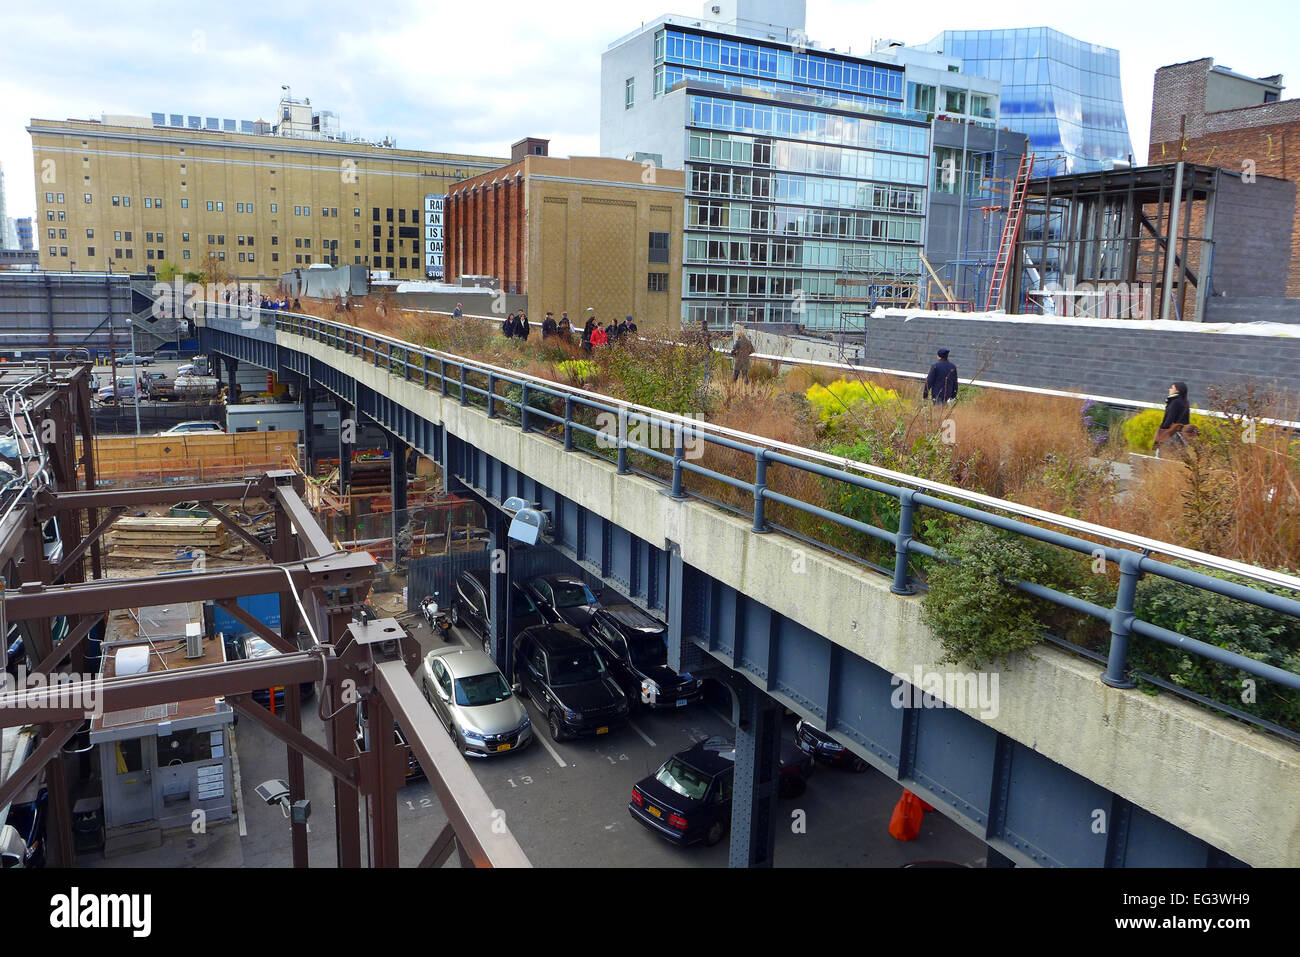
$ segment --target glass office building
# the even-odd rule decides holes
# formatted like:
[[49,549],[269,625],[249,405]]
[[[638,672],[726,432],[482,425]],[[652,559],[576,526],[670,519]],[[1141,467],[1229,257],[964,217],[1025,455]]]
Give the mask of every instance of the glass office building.
[[1046,27],[1025,29],[945,31],[924,48],[960,58],[963,72],[1001,81],[1001,124],[1026,134],[1036,161],[1035,176],[1097,171],[1113,160],[1129,161],[1132,150],[1121,94],[1118,50],[1085,43]]
[[865,313],[874,297],[866,285],[837,282],[846,269],[919,283],[930,158],[930,131],[924,117],[904,109],[904,69],[886,62],[664,24],[654,35],[653,100],[682,98],[681,127],[661,127],[663,138],[685,137],[684,145],[656,144],[649,128],[640,141],[643,152],[681,157],[687,176],[682,293],[684,322],[723,326],[733,322],[789,321],[820,329],[836,328],[846,308]]

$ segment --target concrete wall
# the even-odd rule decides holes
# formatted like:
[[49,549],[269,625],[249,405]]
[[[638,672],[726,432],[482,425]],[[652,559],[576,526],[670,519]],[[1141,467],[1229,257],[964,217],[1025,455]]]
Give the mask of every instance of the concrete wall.
[[1272,297],[1213,297],[1207,302],[1206,321],[1212,323],[1240,323],[1261,321],[1300,324],[1300,298]]
[[[865,347],[846,353],[859,355],[862,365],[925,373],[940,347],[948,347],[962,377],[976,377],[996,382],[1065,390],[1150,402],[1162,402],[1171,380],[1185,380],[1189,385],[1193,405],[1203,405],[1208,385],[1230,386],[1249,379],[1272,383],[1293,395],[1300,386],[1300,337],[1224,334],[1202,331],[1107,326],[1028,316],[1028,321],[972,318],[955,314],[890,311],[882,318],[869,319]],[[757,352],[846,362],[837,346],[822,341],[796,340],[792,342],[758,331],[752,333]]]
[[1288,277],[1294,249],[1293,225],[1296,221],[1296,183],[1269,176],[1257,176],[1253,182],[1244,181],[1238,171],[1225,170],[1218,174],[1213,230],[1213,258],[1211,266],[1211,294],[1233,296],[1288,296]]

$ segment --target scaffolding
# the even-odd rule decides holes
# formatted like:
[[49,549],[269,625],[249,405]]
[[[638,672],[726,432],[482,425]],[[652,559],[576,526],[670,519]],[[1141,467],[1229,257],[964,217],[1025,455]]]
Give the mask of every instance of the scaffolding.
[[837,333],[842,337],[865,333],[867,319],[878,307],[907,309],[921,307],[921,252],[918,247],[916,258],[900,255],[897,250],[874,249],[846,254],[842,257],[835,282],[836,292],[835,300],[838,319]]

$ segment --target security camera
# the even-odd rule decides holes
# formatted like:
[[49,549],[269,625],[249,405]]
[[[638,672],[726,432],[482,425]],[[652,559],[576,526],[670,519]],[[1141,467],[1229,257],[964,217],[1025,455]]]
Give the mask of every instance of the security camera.
[[257,786],[254,793],[269,806],[282,804],[289,796],[290,792],[289,785],[284,780],[270,779]]

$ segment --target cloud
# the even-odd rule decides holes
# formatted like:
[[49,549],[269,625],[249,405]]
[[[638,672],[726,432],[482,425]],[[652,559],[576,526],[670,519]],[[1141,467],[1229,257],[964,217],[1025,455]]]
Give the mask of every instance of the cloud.
[[[390,134],[404,147],[507,157],[509,144],[525,135],[548,136],[557,155],[598,154],[600,58],[608,44],[664,12],[697,13],[700,0],[638,0],[600,5],[563,0],[544,4],[515,0],[486,3],[404,0],[361,6],[354,4],[233,0],[178,16],[176,4],[136,3],[105,17],[100,3],[73,0],[57,8],[13,4],[5,11],[6,69],[0,77],[0,159],[5,171],[10,215],[31,215],[35,196],[27,122],[32,118],[94,118],[105,112],[141,115],[162,111],[240,119],[272,118],[282,83],[317,106],[338,113],[343,130],[377,140]],[[1208,0],[1185,0],[1176,19],[1161,4],[1139,5],[1123,0],[1097,0],[1087,5],[1053,7],[1046,24],[1078,38],[1119,48],[1129,128],[1138,162],[1144,162],[1153,72],[1159,65],[1207,56],[1248,74],[1300,73],[1300,54],[1292,40],[1300,17],[1286,0],[1257,0],[1225,30],[1223,7]],[[808,34],[822,44],[864,53],[876,37],[923,43],[942,29],[1030,26],[1025,13],[949,0],[934,0],[924,5],[854,0],[808,0]]]

